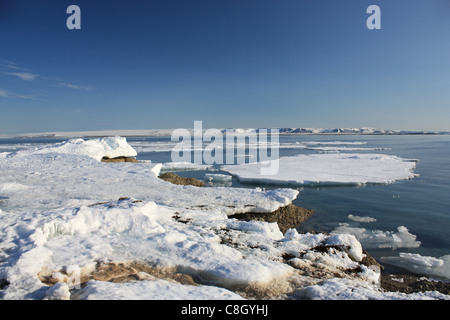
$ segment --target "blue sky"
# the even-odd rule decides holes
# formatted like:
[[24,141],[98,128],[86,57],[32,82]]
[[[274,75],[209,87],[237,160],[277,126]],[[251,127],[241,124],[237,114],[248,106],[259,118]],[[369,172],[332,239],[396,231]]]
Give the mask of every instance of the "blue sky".
[[[0,135],[33,132],[193,127],[193,120],[203,120],[203,127],[375,127],[387,129],[435,130],[450,130],[450,2],[446,0],[173,0],[124,1],[46,0],[39,1],[2,0],[0,7]],[[81,30],[70,30],[66,28],[67,8],[72,3],[81,8]],[[369,30],[366,26],[367,6],[377,4],[381,10],[381,30]]]

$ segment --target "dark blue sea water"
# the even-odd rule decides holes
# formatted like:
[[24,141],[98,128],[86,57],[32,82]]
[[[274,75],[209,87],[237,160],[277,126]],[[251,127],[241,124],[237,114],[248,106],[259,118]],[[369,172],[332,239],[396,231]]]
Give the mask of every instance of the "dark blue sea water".
[[[399,252],[417,253],[424,256],[439,257],[450,254],[450,135],[280,135],[280,144],[294,144],[298,142],[332,142],[336,141],[349,142],[365,142],[360,145],[344,145],[348,147],[375,148],[385,148],[384,150],[350,151],[356,153],[378,153],[394,155],[409,159],[418,159],[415,171],[419,176],[410,180],[404,180],[385,185],[308,187],[299,187],[300,194],[293,204],[315,210],[314,214],[308,221],[298,228],[299,231],[320,231],[331,232],[342,223],[348,223],[366,230],[377,230],[381,232],[395,232],[400,225],[406,227],[410,233],[417,236],[416,240],[422,242],[418,248],[371,248],[366,250],[376,258],[392,255],[398,256]],[[150,160],[154,162],[171,162],[170,148],[174,146],[169,137],[128,137],[127,141],[139,151],[138,160]],[[0,139],[0,152],[13,151],[38,145],[58,142],[64,139]],[[316,151],[294,148],[280,148],[280,156],[287,156],[302,153],[318,153]],[[350,214],[357,216],[366,216],[376,219],[374,223],[356,223],[348,218]],[[207,171],[184,171],[177,174],[202,179]],[[242,184],[234,177],[231,185],[235,187],[253,188],[257,186]],[[269,189],[276,186],[262,185],[258,187]],[[219,170],[212,173],[221,173]]]

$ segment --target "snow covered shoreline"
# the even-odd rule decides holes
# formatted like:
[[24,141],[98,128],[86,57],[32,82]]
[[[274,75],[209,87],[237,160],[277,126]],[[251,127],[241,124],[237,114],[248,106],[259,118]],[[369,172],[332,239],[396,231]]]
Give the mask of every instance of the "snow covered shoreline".
[[[361,245],[354,235],[344,233],[326,234],[300,234],[293,228],[283,234],[276,223],[237,220],[229,217],[236,213],[255,212],[268,213],[290,204],[298,195],[297,189],[281,188],[267,191],[262,189],[240,189],[224,187],[204,188],[175,185],[157,178],[163,165],[143,163],[100,163],[102,157],[135,156],[135,152],[122,137],[87,140],[79,139],[39,148],[0,155],[0,194],[3,204],[0,216],[0,298],[5,299],[230,299],[257,298],[290,299],[450,299],[439,292],[424,292],[410,294],[387,292],[379,287],[380,275],[374,266],[363,264],[365,256]],[[128,266],[138,263],[143,268],[135,268],[134,281],[116,282],[97,280],[94,276],[102,266],[121,264]],[[151,268],[165,274],[179,274],[195,278],[196,284],[184,284],[171,277],[158,277],[150,272]],[[86,279],[82,287],[76,279]]]

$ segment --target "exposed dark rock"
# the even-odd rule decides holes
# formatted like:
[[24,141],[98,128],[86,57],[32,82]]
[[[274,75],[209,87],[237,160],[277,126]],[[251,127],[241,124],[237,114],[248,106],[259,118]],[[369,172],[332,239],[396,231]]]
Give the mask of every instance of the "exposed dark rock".
[[247,221],[252,221],[250,220],[258,221],[273,222],[277,222],[281,232],[285,233],[288,229],[296,227],[308,219],[312,215],[314,211],[299,207],[293,204],[289,204],[289,205],[282,207],[275,211],[270,213],[257,213],[251,212],[231,215],[230,218],[234,218]]
[[0,289],[2,289],[6,288],[9,284],[9,282],[5,279],[0,279]]
[[387,291],[395,292],[412,293],[430,291],[437,291],[443,294],[450,295],[450,283],[446,283],[441,281],[437,281],[429,280],[425,278],[413,275],[401,274],[381,274],[381,288]]
[[[116,206],[116,205],[115,201],[106,201],[104,202],[99,202],[89,205],[88,206],[88,207],[92,207],[102,205],[109,204],[109,208],[112,208]],[[128,197],[121,197],[117,200],[120,201],[126,201],[130,200],[132,204],[143,202],[143,200],[132,200]]]
[[365,255],[360,263],[368,267],[372,266],[376,266],[380,271],[384,271],[384,267],[375,260],[369,253],[364,250],[363,249],[363,254]]
[[114,163],[125,162],[138,163],[138,162],[135,158],[129,157],[125,157],[121,156],[121,157],[112,158],[104,157],[101,159],[101,162]]
[[[105,281],[116,283],[120,283],[148,279],[147,277],[152,277],[161,279],[186,285],[198,285],[190,275],[176,272],[176,268],[157,268],[143,262],[135,261],[127,261],[125,262],[98,262],[94,270],[88,273],[81,272],[79,281],[82,284],[90,280]],[[44,284],[51,285],[61,281],[61,279],[53,277],[54,270],[43,269],[38,275],[39,278]],[[68,276],[63,269],[57,272],[61,273],[63,279]]]
[[194,178],[181,177],[176,174],[172,173],[164,173],[160,175],[159,174],[159,178],[168,182],[179,185],[190,185],[199,187],[203,187],[205,184],[205,182],[199,180]]

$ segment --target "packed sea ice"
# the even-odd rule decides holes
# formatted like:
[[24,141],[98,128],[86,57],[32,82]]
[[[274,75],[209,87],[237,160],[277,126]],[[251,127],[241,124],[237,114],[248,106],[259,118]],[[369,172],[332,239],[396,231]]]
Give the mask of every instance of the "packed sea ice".
[[[253,297],[284,299],[370,299],[446,299],[450,297],[434,292],[416,294],[388,293],[378,287],[379,273],[362,263],[364,256],[360,242],[351,234],[300,234],[293,228],[282,234],[277,224],[258,221],[242,221],[230,217],[233,213],[252,212],[271,212],[292,202],[298,195],[298,191],[284,188],[266,191],[259,188],[241,189],[224,187],[206,188],[174,185],[158,178],[161,164],[145,163],[100,163],[101,157],[130,156],[136,155],[123,137],[88,140],[76,139],[55,145],[5,154],[0,159],[0,196],[3,204],[0,213],[0,298],[5,299],[238,299]],[[93,277],[100,264],[140,263],[148,268],[136,272],[137,281],[111,282]],[[198,285],[184,284],[173,279],[152,276],[149,269],[168,270],[197,279]]]
[[416,165],[416,161],[403,159],[395,156],[379,154],[358,154],[347,153],[343,154],[302,154],[294,156],[280,157],[278,164],[276,164],[278,170],[273,170],[268,174],[262,173],[265,167],[270,165],[270,161],[253,163],[247,163],[236,165],[224,165],[221,169],[235,175],[243,183],[266,183],[282,185],[331,184],[384,184],[391,183],[397,180],[408,179],[415,177],[416,175],[413,171]]

